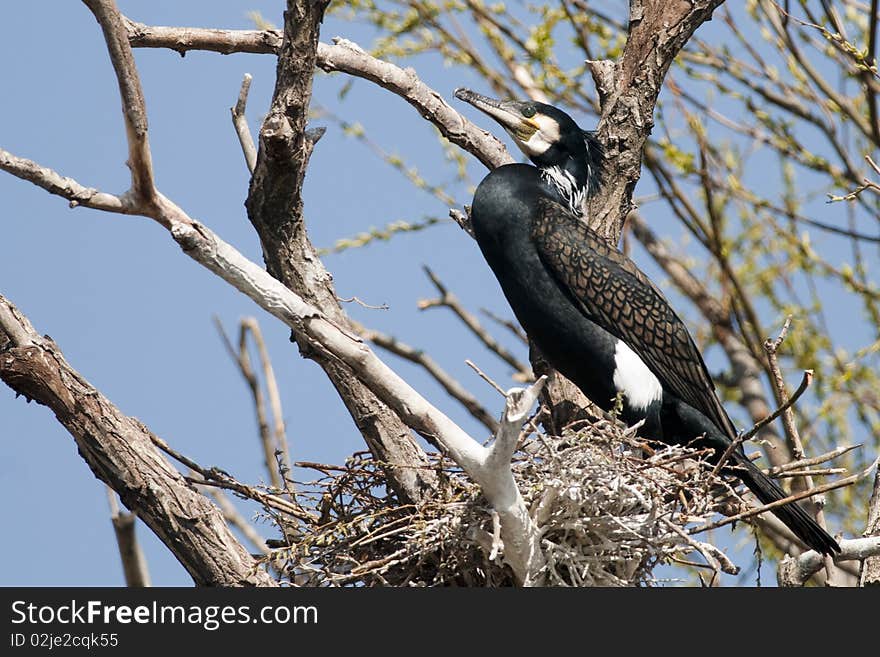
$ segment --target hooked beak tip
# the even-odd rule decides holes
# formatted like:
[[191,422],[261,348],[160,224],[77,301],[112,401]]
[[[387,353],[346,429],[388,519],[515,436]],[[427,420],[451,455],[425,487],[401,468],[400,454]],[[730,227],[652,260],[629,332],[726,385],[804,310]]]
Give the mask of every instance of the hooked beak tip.
[[459,87],[454,90],[454,96],[458,99],[463,101],[468,102],[473,98],[474,94],[470,89]]

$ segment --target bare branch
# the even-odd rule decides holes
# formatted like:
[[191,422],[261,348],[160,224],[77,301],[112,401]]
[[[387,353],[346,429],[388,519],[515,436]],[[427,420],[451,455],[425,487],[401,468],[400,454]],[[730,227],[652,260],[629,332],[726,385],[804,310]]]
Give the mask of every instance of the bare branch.
[[[767,354],[774,385],[776,386],[783,403],[787,403],[789,398],[778,360],[777,353],[788,332],[793,317],[789,315],[786,319],[782,328],[777,338],[764,340],[764,348]],[[782,413],[783,424],[790,449],[795,459],[802,460],[805,456],[791,406]],[[807,488],[811,487],[811,482],[805,482]]]
[[477,375],[487,383],[502,396],[506,395],[504,389],[500,386],[490,377],[483,371],[472,361],[468,359],[464,361]]
[[275,509],[310,523],[314,523],[316,519],[314,515],[295,503],[240,482],[228,473],[216,467],[207,468],[202,466],[173,448],[160,438],[152,435],[151,440],[159,449],[198,474],[197,484],[216,486],[234,491],[246,497],[259,502],[267,508]]
[[757,423],[747,432],[743,436],[743,440],[751,439],[763,427],[773,421],[786,411],[791,408],[811,384],[813,374],[812,370],[805,370],[800,385],[790,398],[772,413]]
[[494,433],[498,428],[498,422],[478,401],[473,395],[469,392],[454,378],[444,370],[425,352],[402,342],[394,337],[366,327],[354,322],[354,327],[363,338],[388,351],[419,365],[433,377],[449,394],[463,405],[473,417],[483,424],[488,430]]
[[[764,349],[767,354],[772,383],[776,388],[778,398],[782,400],[784,404],[790,401],[778,360],[777,353],[787,334],[791,323],[792,317],[788,315],[777,338],[764,340]],[[805,455],[796,424],[792,408],[790,404],[782,415],[784,429],[789,448],[796,459],[803,459]],[[827,530],[823,509],[825,505],[825,496],[815,496],[810,500],[817,523],[823,528]],[[825,559],[825,566],[828,584],[832,584],[835,578],[835,570],[833,558],[829,554]],[[800,486],[796,480],[792,485],[792,491],[813,489],[813,480],[809,474],[804,476]]]
[[248,95],[252,77],[250,74],[245,74],[241,86],[237,102],[230,110],[234,127],[238,136],[249,172],[253,174],[256,166],[257,152],[255,144],[249,128],[245,113]]
[[[56,344],[51,339],[38,335],[26,321],[19,321],[18,333],[25,332],[29,340],[26,346],[5,348],[0,354],[0,378],[15,391],[50,408],[58,420],[74,438],[80,453],[96,477],[117,491],[126,507],[136,512],[167,547],[199,585],[246,586],[271,586],[276,583],[257,564],[231,533],[215,506],[192,488],[172,465],[157,452],[152,443],[155,436],[136,419],[126,416],[67,363]],[[0,306],[7,309],[4,317],[23,317],[12,303],[0,295]]]
[[[872,494],[868,508],[868,516],[866,525],[866,529],[863,536],[876,538],[880,536],[880,468],[875,475]],[[880,557],[874,555],[863,562],[859,574],[859,586],[873,585],[876,586],[880,583]]]
[[[266,271],[335,325],[347,331],[349,319],[340,306],[330,273],[326,270],[310,240],[304,220],[302,190],[309,158],[321,132],[307,127],[313,74],[316,66],[319,29],[328,0],[287,0],[283,38],[280,48],[272,101],[259,133],[259,151],[246,202],[248,217],[259,235]],[[314,348],[308,338],[298,331],[293,334],[302,355],[317,362],[327,375],[377,461],[386,465],[389,486],[405,501],[419,502],[436,489],[436,479],[424,451],[401,419],[375,396],[346,365],[322,349]]]
[[264,555],[268,555],[270,551],[266,544],[265,540],[255,529],[251,523],[247,521],[230,500],[228,496],[220,489],[208,486],[203,486],[202,491],[213,499],[222,512],[224,517],[228,524],[238,530],[247,540],[255,550]]
[[260,384],[252,367],[248,352],[246,339],[247,331],[243,323],[240,328],[240,339],[238,351],[234,348],[219,319],[215,315],[214,322],[223,343],[231,359],[235,362],[251,393],[253,400],[266,472],[273,487],[280,489],[282,484],[278,470],[276,466],[274,454],[276,449],[269,428],[264,401]]
[[16,156],[0,148],[0,168],[17,177],[29,181],[50,193],[68,199],[71,207],[82,206],[105,211],[126,214],[142,214],[137,206],[127,199],[86,187],[72,179],[64,177],[54,171],[41,166],[34,161]]
[[497,315],[484,307],[479,310],[488,318],[505,328],[527,345],[528,343],[528,338],[525,332],[516,321],[503,318]]
[[463,307],[455,294],[450,292],[447,288],[431,269],[426,266],[423,269],[441,296],[435,299],[419,300],[418,305],[419,309],[423,310],[435,307],[445,307],[450,309],[465,325],[488,349],[515,369],[516,373],[531,378],[531,367],[521,361],[502,345],[486,330],[475,316]]
[[[282,464],[285,470],[289,470],[291,459],[280,393],[267,347],[261,330],[256,318],[250,317],[243,319],[241,325],[249,331],[257,347],[273,420],[274,448],[281,454]],[[287,488],[286,482],[283,487]]]
[[[488,167],[493,168],[512,161],[503,144],[488,132],[477,127],[458,113],[435,91],[421,81],[412,69],[404,69],[371,56],[355,43],[337,37],[332,45],[318,43],[316,64],[326,72],[342,72],[369,80],[400,96],[438,127],[442,135],[476,157]],[[147,26],[127,20],[128,36],[132,47],[168,48],[183,53],[189,50],[207,50],[224,53],[241,52],[276,54],[281,52],[282,39],[280,33],[274,30],[258,31],[217,30],[196,28]]]
[[819,486],[807,491],[803,491],[765,505],[760,506],[715,522],[699,526],[690,530],[691,534],[703,532],[743,520],[787,504],[811,497],[815,495],[851,485],[867,476],[877,465],[879,461],[875,461],[865,471],[837,481]]
[[282,33],[277,30],[227,30],[199,28],[148,26],[125,18],[124,22],[131,46],[137,48],[165,48],[173,50],[183,55],[192,50],[203,50],[217,52],[222,54],[243,53],[266,54],[279,54],[282,42]]
[[131,193],[139,204],[153,204],[157,193],[154,184],[151,155],[147,135],[148,123],[143,93],[129,42],[125,23],[113,0],[82,0],[95,16],[102,29],[119,87],[122,103],[129,149],[129,158],[128,163],[131,173],[132,184]]
[[0,336],[5,337],[7,345],[0,343],[0,348],[11,347],[24,347],[32,344],[31,337],[36,333],[27,318],[17,313],[15,307],[10,304],[6,304],[0,303]]
[[840,446],[830,451],[814,457],[806,458],[784,464],[780,466],[775,466],[768,471],[768,475],[772,477],[784,472],[794,469],[818,465],[834,459],[852,450],[862,447],[861,443],[853,445],[848,445]]
[[528,389],[513,388],[507,392],[506,409],[494,442],[486,451],[478,471],[468,472],[480,486],[500,518],[505,560],[510,564],[519,582],[526,586],[540,585],[542,581],[541,572],[545,563],[540,548],[540,537],[535,524],[530,515],[513,476],[511,462],[519,437],[522,426],[539,396],[547,378],[542,377]]
[[[803,586],[810,578],[825,566],[825,556],[810,550],[795,557],[785,556],[779,566],[777,577],[779,585],[785,587],[796,587]],[[843,540],[839,541],[841,551],[832,558],[835,564],[846,561],[864,560],[880,557],[880,537],[871,537]]]
[[111,511],[111,519],[113,526],[122,565],[126,586],[132,588],[139,588],[150,587],[151,583],[146,561],[137,538],[136,529],[136,520],[137,516],[133,513],[125,513],[120,511],[117,501],[116,494],[111,487],[105,486]]
[[325,71],[339,71],[369,80],[399,96],[411,105],[425,118],[431,121],[448,140],[476,157],[490,169],[512,161],[503,144],[488,132],[479,128],[462,116],[447,103],[441,95],[423,83],[412,69],[403,69],[393,64],[374,58],[353,42],[344,39],[336,38],[333,45],[319,44],[317,65]]

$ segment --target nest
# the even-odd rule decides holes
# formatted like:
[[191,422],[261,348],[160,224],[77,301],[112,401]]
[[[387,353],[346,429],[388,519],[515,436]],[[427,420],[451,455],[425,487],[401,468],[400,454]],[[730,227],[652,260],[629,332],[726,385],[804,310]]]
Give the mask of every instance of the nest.
[[[663,446],[655,451],[613,423],[602,421],[558,438],[537,434],[524,440],[513,464],[515,476],[541,537],[541,546],[546,564],[543,581],[547,585],[576,586],[627,586],[656,584],[655,566],[684,558],[698,550],[706,562],[729,572],[735,569],[715,547],[695,541],[685,530],[690,523],[707,521],[718,511],[719,482],[699,460],[700,453],[687,448]],[[386,489],[382,467],[364,453],[350,457],[344,467],[325,471],[319,479],[297,485],[297,502],[317,511],[315,523],[274,514],[285,539],[266,560],[283,579],[293,584],[313,586],[499,586],[516,584],[505,563],[495,515],[476,485],[450,461],[436,454],[434,464],[442,484],[431,500],[419,506],[403,505]]]

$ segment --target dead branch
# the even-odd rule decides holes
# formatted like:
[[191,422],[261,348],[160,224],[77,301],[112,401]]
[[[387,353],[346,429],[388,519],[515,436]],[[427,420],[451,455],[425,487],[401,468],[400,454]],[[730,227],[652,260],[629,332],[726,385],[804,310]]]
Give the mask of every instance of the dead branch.
[[825,492],[852,485],[867,476],[877,465],[879,461],[875,461],[864,471],[843,479],[816,487],[810,490],[797,493],[773,502],[726,518],[718,521],[693,528],[689,533],[693,534],[700,533],[746,519],[792,502],[796,502]]
[[494,338],[479,321],[476,316],[463,307],[456,295],[449,290],[430,268],[422,267],[440,295],[439,298],[419,300],[418,305],[419,309],[424,310],[436,307],[445,307],[451,310],[480,341],[484,344],[486,348],[514,368],[515,373],[529,380],[533,380],[530,367],[521,361]]
[[[825,556],[810,550],[796,557],[785,556],[779,566],[777,577],[779,585],[785,587],[797,587],[802,586],[815,574],[822,570],[825,565]],[[841,552],[833,557],[835,563],[846,561],[861,561],[880,556],[880,537],[869,537],[843,540],[839,541]]]
[[855,449],[862,447],[861,443],[853,445],[846,445],[840,446],[830,451],[814,457],[806,458],[770,468],[767,472],[769,476],[773,477],[793,469],[815,466],[833,460],[846,453]]
[[257,153],[255,144],[245,115],[248,95],[252,77],[250,74],[245,74],[242,83],[236,104],[230,109],[233,125],[239,138],[247,168],[252,175],[256,167]]
[[173,448],[167,442],[156,436],[150,437],[154,445],[198,475],[194,482],[204,486],[215,486],[236,492],[245,497],[259,502],[265,507],[286,513],[295,518],[309,522],[314,522],[315,516],[295,502],[289,501],[277,495],[272,494],[241,482],[228,473],[216,467],[206,467],[202,466]]
[[209,486],[201,487],[202,492],[211,497],[220,509],[225,519],[230,526],[238,530],[247,540],[253,549],[264,555],[268,555],[270,551],[266,545],[266,541],[255,529],[251,523],[247,521],[221,489]]
[[743,440],[751,439],[762,428],[776,419],[792,407],[803,394],[811,383],[813,374],[812,370],[805,370],[801,382],[796,390],[791,397],[772,413],[755,424],[749,431],[744,434]]
[[[258,352],[273,420],[272,425],[275,453],[280,454],[282,468],[289,472],[291,459],[280,393],[274,371],[265,341],[258,322],[255,317],[247,317],[241,321],[242,334],[246,328],[254,341]],[[240,348],[244,338],[243,334],[240,339]]]
[[234,348],[219,319],[215,315],[214,322],[223,343],[230,357],[236,364],[251,393],[253,401],[266,472],[273,487],[277,489],[282,488],[281,476],[276,465],[275,452],[279,449],[270,430],[261,385],[252,366],[247,346],[247,339],[248,329],[243,320],[240,326],[240,335],[238,351]]
[[136,520],[137,516],[133,513],[126,513],[121,511],[118,504],[116,494],[111,487],[106,486],[107,495],[111,513],[111,519],[113,526],[122,565],[126,586],[132,588],[142,588],[151,586],[150,578],[146,560],[136,535]]
[[154,435],[137,420],[125,415],[66,362],[59,348],[50,338],[41,336],[11,302],[0,295],[0,335],[6,334],[8,343],[0,353],[0,378],[16,392],[50,408],[76,442],[80,453],[96,477],[116,491],[127,508],[137,513],[184,567],[198,585],[244,586],[273,586],[276,582],[264,572],[235,538],[214,505],[188,485],[182,476],[153,446]]
[[[332,44],[318,43],[316,64],[326,72],[342,72],[369,80],[400,96],[436,125],[443,136],[479,158],[486,166],[491,168],[512,161],[503,145],[493,136],[465,119],[436,92],[421,81],[412,69],[404,69],[371,56],[354,42],[336,37]],[[131,47],[168,48],[183,54],[190,50],[207,50],[225,54],[240,52],[281,55],[282,51],[282,34],[275,30],[222,30],[198,28],[148,26],[125,19]]]
[[227,54],[238,53],[279,54],[282,42],[282,33],[277,30],[227,30],[179,27],[148,26],[125,18],[124,22],[131,46],[137,48],[164,48],[173,50],[183,55],[192,50],[204,50]]
[[[778,336],[774,339],[769,338],[764,341],[764,349],[767,355],[771,376],[771,380],[776,389],[778,398],[785,403],[789,402],[789,397],[778,360],[777,353],[787,334],[791,323],[792,317],[788,315]],[[805,455],[791,405],[782,414],[783,425],[787,442],[790,450],[796,459],[803,459]],[[817,523],[823,528],[827,530],[827,525],[824,515],[825,497],[821,495],[814,497],[810,500]],[[828,585],[833,585],[835,578],[834,560],[828,555],[825,559],[826,580]],[[795,480],[792,485],[792,491],[809,489],[813,487],[813,481],[811,475],[805,475],[801,481]]]
[[[259,150],[245,206],[250,220],[260,238],[264,262],[268,272],[342,330],[348,330],[350,320],[339,304],[332,277],[319,258],[304,223],[302,189],[310,156],[323,129],[308,129],[307,124],[312,82],[317,59],[319,29],[328,0],[288,0],[271,105],[259,132]],[[293,334],[302,355],[317,362],[329,378],[377,461],[389,464],[388,484],[405,501],[419,501],[437,486],[428,464],[427,456],[403,421],[364,384],[348,365],[321,349],[317,349],[297,330]]]
[[[788,332],[793,316],[788,315],[778,336],[774,339],[767,338],[764,343],[764,348],[767,355],[774,383],[784,403],[788,401],[789,397],[778,361],[777,353]],[[790,449],[795,459],[799,460],[805,457],[803,448],[794,418],[794,414],[790,406],[782,414],[783,424]],[[811,487],[811,482],[805,481],[806,488]]]
[[513,388],[507,391],[505,410],[493,444],[483,450],[477,470],[467,472],[479,485],[497,513],[501,523],[501,538],[504,544],[504,556],[521,583],[526,586],[540,585],[543,580],[541,572],[545,564],[540,547],[540,536],[526,506],[514,477],[511,464],[523,424],[538,398],[546,379],[542,377],[528,389]]
[[481,308],[480,311],[487,317],[498,324],[502,326],[518,338],[525,344],[528,344],[528,338],[524,330],[520,327],[518,323],[513,320],[503,318],[485,308]]
[[420,366],[438,382],[448,394],[461,403],[473,417],[483,424],[492,434],[498,430],[498,422],[479,402],[476,397],[463,387],[458,381],[442,368],[425,352],[400,341],[394,337],[353,322],[353,327],[363,338],[388,351]]
[[[880,468],[875,475],[872,494],[868,509],[868,516],[866,525],[866,529],[863,536],[868,537],[876,537],[880,536]],[[871,585],[875,586],[880,585],[880,557],[875,555],[865,559],[861,566],[859,574],[859,585],[864,586]]]

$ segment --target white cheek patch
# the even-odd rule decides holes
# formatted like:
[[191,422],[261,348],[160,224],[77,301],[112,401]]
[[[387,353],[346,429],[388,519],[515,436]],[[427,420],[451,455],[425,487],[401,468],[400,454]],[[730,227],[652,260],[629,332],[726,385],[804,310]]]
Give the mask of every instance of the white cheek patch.
[[542,115],[536,115],[533,119],[539,127],[527,141],[520,142],[522,150],[529,156],[538,156],[544,153],[555,143],[559,141],[560,137],[560,132],[558,123],[546,116]]
[[558,123],[554,120],[544,115],[537,115],[534,119],[540,128],[539,132],[543,134],[545,140],[549,143],[554,143],[560,140],[560,131]]
[[630,406],[635,410],[645,410],[652,403],[662,399],[662,387],[659,381],[634,351],[619,339],[615,348],[615,370],[613,376],[613,382],[617,390],[623,393]]

